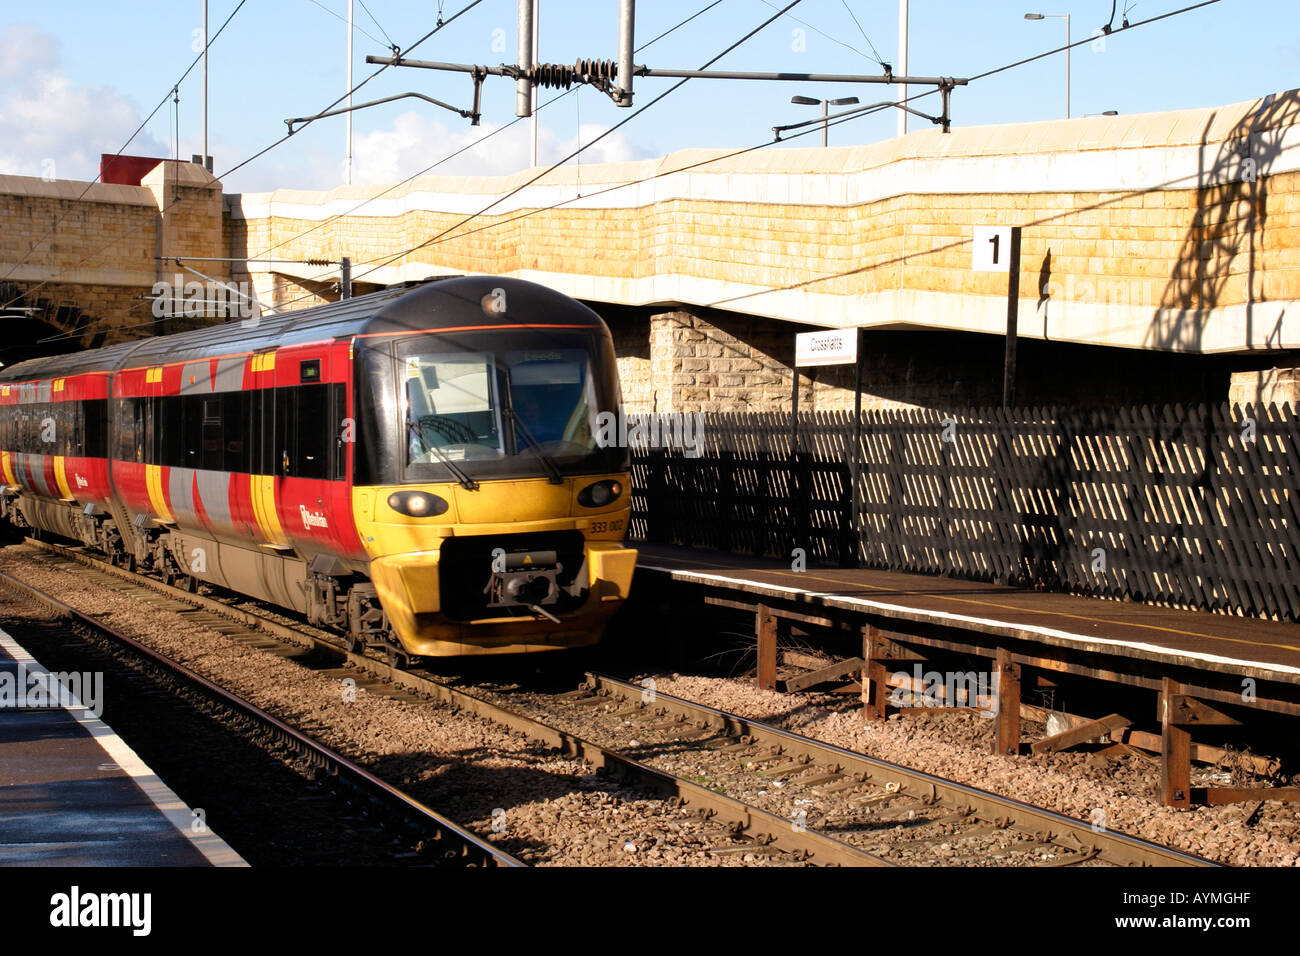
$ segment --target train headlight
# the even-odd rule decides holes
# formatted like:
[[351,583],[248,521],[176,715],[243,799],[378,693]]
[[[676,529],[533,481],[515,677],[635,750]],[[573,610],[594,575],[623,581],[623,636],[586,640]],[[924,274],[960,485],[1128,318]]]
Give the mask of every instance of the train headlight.
[[449,503],[437,495],[426,492],[412,491],[405,491],[392,493],[387,500],[388,506],[395,511],[408,516],[420,518],[442,515],[449,509]]
[[581,491],[577,497],[577,502],[585,507],[597,508],[607,506],[618,498],[622,492],[621,484],[617,481],[611,480],[603,480],[588,486]]

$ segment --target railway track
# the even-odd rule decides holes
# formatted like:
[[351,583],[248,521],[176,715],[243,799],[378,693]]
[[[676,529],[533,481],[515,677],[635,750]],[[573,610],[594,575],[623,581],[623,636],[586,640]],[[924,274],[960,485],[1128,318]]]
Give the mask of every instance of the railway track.
[[675,799],[718,824],[719,853],[751,853],[818,865],[1129,866],[1211,865],[1208,861],[949,780],[862,755],[768,725],[605,676],[589,674],[579,689],[524,704],[543,715],[520,713],[521,696],[480,688],[470,692],[420,670],[406,670],[347,651],[339,637],[303,625],[291,624],[126,572],[75,548],[33,540],[30,544],[101,573],[204,610],[243,630],[225,633],[265,649],[310,648],[366,676],[384,692],[442,701],[522,733],[565,754],[580,757],[603,772]]
[[239,723],[243,735],[257,740],[260,746],[310,768],[314,776],[302,797],[317,801],[320,795],[314,792],[322,782],[365,816],[368,826],[382,835],[375,839],[418,848],[414,853],[404,853],[401,862],[453,867],[524,866],[522,862],[499,850],[334,751],[250,703],[104,623],[67,605],[56,597],[0,571],[0,586],[40,603],[68,622],[71,629],[81,637],[107,642],[114,651],[129,658],[134,669],[147,672],[153,682],[193,700],[200,699],[205,710],[222,712],[224,719]]

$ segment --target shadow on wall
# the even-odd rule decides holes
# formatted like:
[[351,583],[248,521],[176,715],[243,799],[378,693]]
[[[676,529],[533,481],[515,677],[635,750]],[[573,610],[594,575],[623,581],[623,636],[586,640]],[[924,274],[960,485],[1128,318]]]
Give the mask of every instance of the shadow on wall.
[[75,306],[61,306],[39,297],[27,295],[14,283],[0,283],[0,364],[7,366],[31,359],[98,347],[103,344],[107,332],[99,331],[87,336],[86,331],[94,320]]
[[1282,138],[1288,127],[1300,123],[1300,90],[1266,96],[1257,109],[1243,118],[1220,144],[1213,160],[1209,160],[1209,136],[1216,114],[1211,114],[1202,132],[1195,213],[1144,343],[1152,348],[1195,351],[1201,350],[1209,310],[1218,306],[1236,265],[1244,268],[1246,277],[1244,347],[1249,347],[1258,335],[1270,347],[1281,347],[1281,317],[1272,320],[1273,328],[1256,330],[1258,297],[1257,256],[1264,234],[1268,185],[1267,177],[1282,151]]

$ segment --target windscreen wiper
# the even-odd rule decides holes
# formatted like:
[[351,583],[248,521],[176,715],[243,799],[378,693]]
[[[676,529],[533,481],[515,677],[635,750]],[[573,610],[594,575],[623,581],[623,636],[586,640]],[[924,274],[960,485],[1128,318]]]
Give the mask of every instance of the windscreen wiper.
[[425,439],[420,425],[408,419],[408,430],[413,431],[419,438],[422,446],[436,455],[441,463],[445,465],[453,474],[460,486],[468,490],[475,491],[479,489],[479,483],[470,477],[454,462],[446,454],[438,445],[428,443]]
[[551,458],[541,450],[541,444],[530,432],[520,416],[511,404],[506,406],[518,432],[522,434],[542,463],[548,474],[548,481],[552,484],[563,484],[563,477],[560,471]]

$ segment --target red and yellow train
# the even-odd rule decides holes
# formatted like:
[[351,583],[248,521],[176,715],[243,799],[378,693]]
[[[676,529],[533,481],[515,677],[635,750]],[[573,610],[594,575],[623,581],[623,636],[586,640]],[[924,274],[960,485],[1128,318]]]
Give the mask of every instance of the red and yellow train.
[[76,539],[127,566],[186,584],[202,581],[296,610],[315,624],[338,629],[353,647],[383,648],[394,658],[527,652],[594,644],[630,588],[637,552],[622,546],[630,512],[627,450],[599,442],[598,415],[619,412],[619,387],[611,334],[597,314],[571,298],[533,283],[495,277],[453,277],[287,313],[22,363],[0,370],[0,515],[15,524]]

